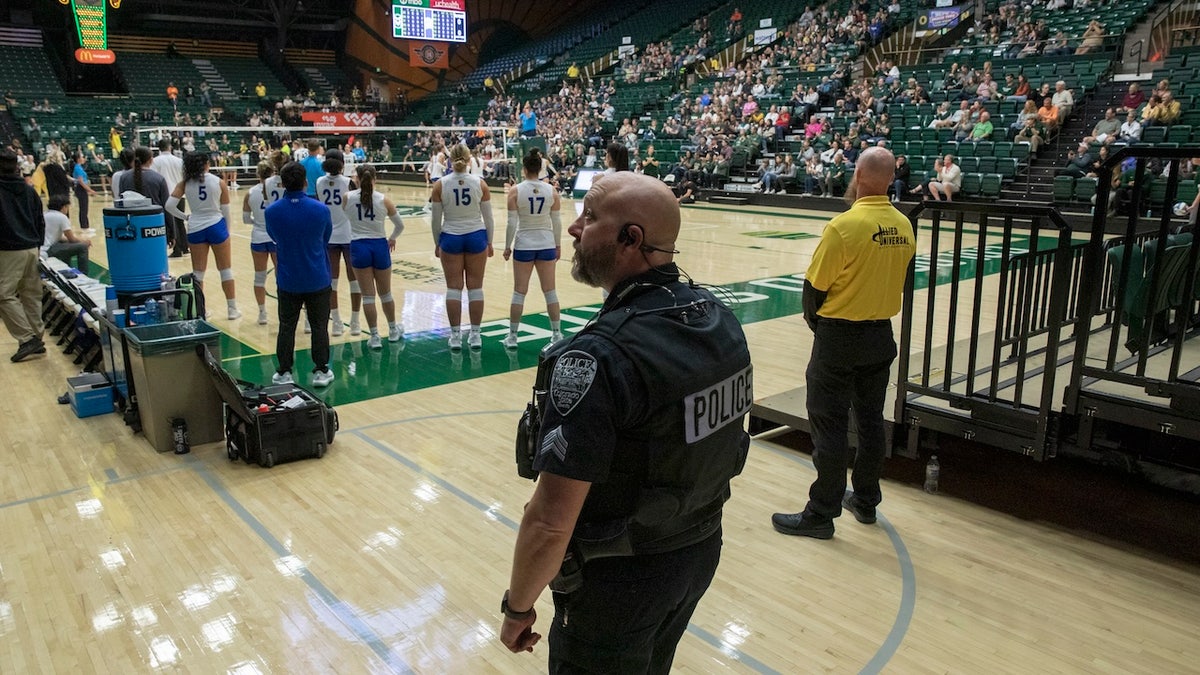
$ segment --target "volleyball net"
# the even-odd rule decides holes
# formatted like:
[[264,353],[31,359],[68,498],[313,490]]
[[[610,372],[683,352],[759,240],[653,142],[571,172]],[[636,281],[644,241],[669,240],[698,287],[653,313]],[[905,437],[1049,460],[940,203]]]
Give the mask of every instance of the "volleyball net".
[[267,159],[273,151],[281,150],[293,156],[298,148],[307,148],[309,142],[315,140],[325,149],[337,148],[352,156],[347,161],[348,166],[371,162],[381,174],[425,174],[435,148],[443,145],[448,149],[458,143],[465,143],[479,160],[487,177],[507,178],[514,174],[514,167],[521,154],[521,143],[515,128],[496,126],[474,127],[448,126],[334,127],[292,126],[163,126],[141,126],[133,132],[136,144],[155,148],[161,139],[168,138],[177,152],[199,151],[209,154],[211,171],[249,178],[254,174],[258,162]]

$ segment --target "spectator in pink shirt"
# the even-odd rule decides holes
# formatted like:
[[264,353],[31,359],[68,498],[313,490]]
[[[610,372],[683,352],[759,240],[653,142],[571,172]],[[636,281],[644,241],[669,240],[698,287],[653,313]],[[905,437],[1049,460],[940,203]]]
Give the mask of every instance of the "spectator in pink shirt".
[[751,95],[747,97],[747,101],[742,105],[742,114],[743,118],[748,118],[758,111],[758,105],[753,96]]

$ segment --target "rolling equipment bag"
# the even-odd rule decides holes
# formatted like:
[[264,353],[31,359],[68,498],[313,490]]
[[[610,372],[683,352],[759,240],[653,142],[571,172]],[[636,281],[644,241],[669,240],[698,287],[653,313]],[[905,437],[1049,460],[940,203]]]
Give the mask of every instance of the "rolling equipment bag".
[[225,405],[225,429],[228,457],[232,461],[239,459],[265,467],[303,459],[323,457],[338,428],[337,412],[306,389],[293,384],[262,386],[234,380],[204,345],[199,345],[196,352],[204,360]]

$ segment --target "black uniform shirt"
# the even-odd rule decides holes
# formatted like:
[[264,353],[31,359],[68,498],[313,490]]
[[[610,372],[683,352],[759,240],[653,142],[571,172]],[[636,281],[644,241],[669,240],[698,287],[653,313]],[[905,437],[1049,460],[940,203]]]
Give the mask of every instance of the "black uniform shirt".
[[[563,349],[550,376],[542,426],[542,441],[534,461],[534,469],[578,480],[594,483],[603,482],[609,477],[620,431],[639,424],[651,406],[645,386],[632,361],[609,339],[591,334],[585,330],[573,338]],[[669,276],[664,276],[664,267],[626,280],[616,286],[604,306],[603,312],[623,311],[622,305],[632,294],[664,293],[664,305],[671,301],[659,285],[678,279],[672,265]]]

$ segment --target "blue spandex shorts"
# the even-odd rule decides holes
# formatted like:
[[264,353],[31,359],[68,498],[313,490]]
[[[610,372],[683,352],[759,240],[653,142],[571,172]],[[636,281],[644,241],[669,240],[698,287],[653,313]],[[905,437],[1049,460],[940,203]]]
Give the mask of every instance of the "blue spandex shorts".
[[253,252],[264,253],[273,253],[277,252],[277,247],[276,243],[272,241],[273,242],[257,243],[251,243],[251,249]]
[[207,244],[211,246],[222,244],[229,239],[229,232],[226,222],[223,218],[212,225],[201,230],[187,235],[188,243],[194,245]]
[[461,254],[478,254],[486,251],[488,244],[487,230],[482,229],[463,235],[455,235],[442,232],[439,238],[439,246],[442,252],[454,255]]
[[557,251],[554,247],[549,249],[531,250],[514,250],[512,256],[515,261],[526,263],[538,261],[554,261],[557,257]]
[[356,269],[391,269],[392,261],[387,240],[382,238],[365,239],[353,240],[350,245],[352,267]]

